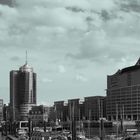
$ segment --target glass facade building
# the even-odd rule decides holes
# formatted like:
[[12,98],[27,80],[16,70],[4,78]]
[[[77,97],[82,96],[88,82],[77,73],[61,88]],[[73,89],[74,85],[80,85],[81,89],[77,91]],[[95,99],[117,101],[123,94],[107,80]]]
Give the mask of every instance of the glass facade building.
[[36,73],[33,72],[33,68],[31,67],[26,63],[26,64],[19,68],[19,70],[12,70],[10,73],[10,98],[11,116],[11,120],[15,121],[16,120],[26,120],[28,119],[28,115],[29,111],[30,110],[32,106],[36,105]]
[[127,120],[136,120],[140,119],[140,58],[137,63],[133,66],[128,67],[121,70],[118,70],[115,74],[108,76],[107,77],[107,103],[106,107],[107,115],[107,119],[112,120],[122,119]]

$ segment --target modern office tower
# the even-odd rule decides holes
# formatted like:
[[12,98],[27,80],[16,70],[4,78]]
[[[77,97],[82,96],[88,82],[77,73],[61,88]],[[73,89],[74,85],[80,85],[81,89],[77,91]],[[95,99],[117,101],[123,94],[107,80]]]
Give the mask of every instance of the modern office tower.
[[136,120],[140,119],[140,58],[135,65],[128,67],[125,68],[117,71],[115,74],[107,76],[107,109],[107,118],[110,120],[116,120],[120,119],[131,120]]
[[0,121],[4,120],[3,119],[3,99],[0,99]]
[[25,64],[18,69],[20,70],[12,70],[10,73],[10,100],[11,114],[11,118],[13,121],[18,120],[28,120],[28,116],[29,110],[30,110],[32,106],[36,105],[36,73],[33,72],[33,68],[28,65],[27,60]]
[[105,107],[105,97],[103,96],[93,96],[89,97],[85,97],[85,103],[84,101],[85,106],[84,104],[85,108],[85,119],[88,120],[92,121],[93,120],[98,120],[102,117],[105,117],[106,115],[106,113],[104,109]]

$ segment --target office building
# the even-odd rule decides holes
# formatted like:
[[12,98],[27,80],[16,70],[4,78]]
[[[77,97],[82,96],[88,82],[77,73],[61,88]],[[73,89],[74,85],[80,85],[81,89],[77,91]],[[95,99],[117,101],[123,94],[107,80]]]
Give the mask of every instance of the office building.
[[85,110],[85,119],[88,120],[92,121],[93,120],[98,120],[102,117],[106,117],[106,113],[104,109],[105,109],[105,97],[101,96],[92,96],[90,97],[85,97],[85,103],[84,101],[85,106],[84,104]]
[[11,118],[13,121],[18,120],[28,120],[28,116],[29,110],[30,110],[32,106],[36,105],[36,73],[34,73],[33,68],[28,65],[27,60],[25,64],[18,69],[20,70],[12,70],[10,73],[10,96]]
[[9,105],[4,104],[3,107],[3,121],[11,121],[10,114],[11,113],[10,110],[10,105],[8,104]]
[[64,113],[64,101],[56,101],[55,103],[54,101],[54,106],[56,115],[56,119],[59,121],[64,121],[64,117],[63,119]]
[[75,121],[78,121],[80,116],[78,115],[80,114],[79,103],[80,99],[69,99],[68,102],[68,113],[69,119],[71,122],[74,118]]
[[120,119],[131,120],[136,120],[140,119],[140,58],[135,65],[118,70],[115,74],[107,76],[107,97],[106,106],[107,118],[110,120],[116,120]]

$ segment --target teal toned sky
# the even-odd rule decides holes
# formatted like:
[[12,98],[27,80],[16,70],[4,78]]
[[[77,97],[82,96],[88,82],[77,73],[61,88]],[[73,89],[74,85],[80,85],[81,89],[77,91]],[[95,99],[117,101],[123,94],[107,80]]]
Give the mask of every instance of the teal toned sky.
[[105,95],[106,83],[106,77],[116,72],[118,69],[135,64],[140,55],[140,0],[17,0],[13,6],[0,4],[0,73],[0,98],[3,98],[5,103],[9,103],[9,71],[18,69],[22,65],[25,63],[25,51],[28,50],[28,59],[29,63],[37,74],[37,96],[38,104],[51,104],[55,101],[60,100],[65,100],[73,98],[82,98],[88,96],[101,95]]

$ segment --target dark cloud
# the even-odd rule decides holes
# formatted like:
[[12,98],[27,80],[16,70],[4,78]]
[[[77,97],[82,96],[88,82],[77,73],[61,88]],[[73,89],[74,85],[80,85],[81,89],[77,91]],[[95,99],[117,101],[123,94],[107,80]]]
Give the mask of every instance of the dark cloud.
[[0,4],[4,5],[13,6],[14,4],[14,0],[0,0]]
[[105,21],[109,20],[110,18],[109,12],[105,10],[102,10],[101,13],[101,18]]
[[77,7],[66,7],[66,9],[74,12],[85,12],[85,10]]
[[123,0],[119,2],[120,4],[121,10],[125,11],[126,12],[134,11],[135,12],[140,12],[140,1],[138,0]]

